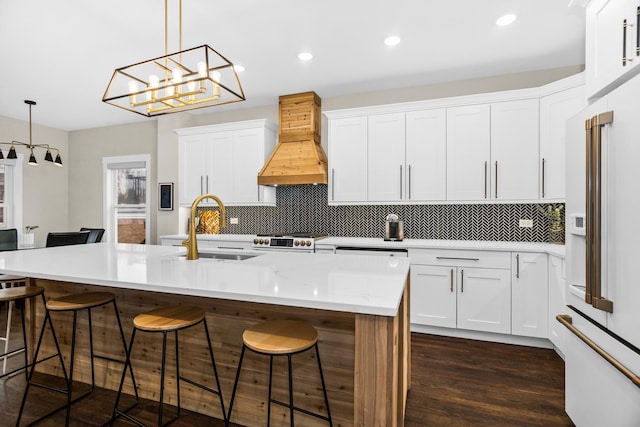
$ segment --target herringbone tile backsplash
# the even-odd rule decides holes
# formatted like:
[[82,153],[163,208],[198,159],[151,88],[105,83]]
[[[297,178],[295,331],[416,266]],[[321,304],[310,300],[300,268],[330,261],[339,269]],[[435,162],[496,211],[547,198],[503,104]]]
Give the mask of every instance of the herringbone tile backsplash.
[[[304,232],[327,233],[333,236],[364,237],[381,238],[384,232],[384,219],[388,213],[396,213],[404,223],[405,238],[428,239],[546,242],[557,240],[559,236],[552,235],[549,230],[549,220],[544,212],[549,206],[561,208],[564,216],[564,205],[534,204],[454,204],[432,205],[367,205],[329,206],[327,202],[327,187],[323,185],[302,185],[298,186],[282,186],[277,188],[277,207],[227,207],[227,218],[238,218],[238,225],[229,225],[223,232],[233,234],[256,234],[274,232]],[[519,228],[519,219],[533,219],[533,228]]]

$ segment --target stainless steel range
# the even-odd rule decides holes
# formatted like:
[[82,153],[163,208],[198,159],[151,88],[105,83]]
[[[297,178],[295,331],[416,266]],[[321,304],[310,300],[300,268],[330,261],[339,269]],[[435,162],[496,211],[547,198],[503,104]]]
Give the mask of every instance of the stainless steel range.
[[311,253],[315,251],[315,242],[328,236],[326,234],[312,233],[271,233],[267,234],[261,234],[256,236],[253,241],[253,249],[262,250],[287,252],[296,252]]

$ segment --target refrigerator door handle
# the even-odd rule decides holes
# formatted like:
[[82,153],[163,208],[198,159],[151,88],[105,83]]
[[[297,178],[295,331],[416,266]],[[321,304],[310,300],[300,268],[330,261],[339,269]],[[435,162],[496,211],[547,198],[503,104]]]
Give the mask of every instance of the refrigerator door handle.
[[601,270],[601,249],[602,245],[601,238],[601,187],[602,127],[613,122],[613,112],[609,111],[595,116],[586,122],[586,182],[586,229],[586,282],[585,301],[597,309],[611,313],[613,312],[613,302],[602,297]]

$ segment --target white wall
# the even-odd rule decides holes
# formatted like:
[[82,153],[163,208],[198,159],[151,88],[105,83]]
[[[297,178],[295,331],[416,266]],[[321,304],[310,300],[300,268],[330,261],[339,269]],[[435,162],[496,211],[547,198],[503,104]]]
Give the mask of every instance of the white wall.
[[[38,162],[38,166],[30,166],[25,162],[23,166],[23,225],[36,225],[40,227],[34,231],[36,242],[44,242],[49,231],[63,231],[68,230],[68,189],[69,165],[68,132],[33,124],[32,129],[32,143],[37,144],[46,144],[59,149],[64,166],[61,168],[43,160],[46,151],[37,148],[34,153]],[[29,142],[29,122],[0,116],[0,142],[9,142],[16,140],[25,143]],[[29,153],[24,148],[17,147],[17,151],[24,154],[27,160]],[[0,148],[6,157],[10,146],[1,145]]]

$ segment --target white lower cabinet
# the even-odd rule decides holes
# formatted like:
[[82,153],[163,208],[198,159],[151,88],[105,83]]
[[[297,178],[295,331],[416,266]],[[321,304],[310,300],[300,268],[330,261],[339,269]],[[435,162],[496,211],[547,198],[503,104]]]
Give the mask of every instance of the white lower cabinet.
[[511,332],[511,297],[510,270],[471,268],[459,268],[459,278],[460,282],[458,300],[457,327],[463,329],[507,334]]
[[408,252],[412,260],[411,273],[411,323],[430,326],[446,327],[497,333],[510,333],[511,323],[510,252],[449,251],[415,249]]
[[453,328],[457,327],[457,288],[456,284],[457,268],[453,267],[432,266],[426,265],[412,265],[410,274],[411,294],[411,323],[418,324]]
[[566,282],[565,277],[565,262],[563,258],[549,254],[548,281],[549,296],[548,329],[548,338],[561,353],[565,353],[566,328],[556,320],[556,316],[560,314],[568,314],[566,305],[565,286]]
[[541,338],[548,338],[548,301],[547,268],[548,262],[546,253],[534,253],[524,252],[522,253],[512,253],[512,275],[511,279],[512,295],[512,317],[511,334],[516,335]]

